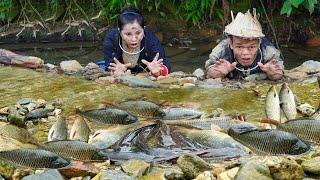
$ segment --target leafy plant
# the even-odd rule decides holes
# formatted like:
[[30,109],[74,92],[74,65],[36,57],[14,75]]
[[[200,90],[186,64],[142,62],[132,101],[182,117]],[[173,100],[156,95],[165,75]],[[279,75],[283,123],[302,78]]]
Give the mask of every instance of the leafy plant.
[[285,14],[289,17],[292,13],[293,9],[294,8],[292,7],[297,8],[300,6],[302,6],[310,12],[308,13],[312,14],[314,11],[316,3],[317,5],[320,1],[320,0],[286,0],[283,5],[280,13],[281,15]]
[[11,0],[1,0],[0,3],[0,20],[9,20],[10,18],[10,11],[12,10],[13,6],[13,1]]

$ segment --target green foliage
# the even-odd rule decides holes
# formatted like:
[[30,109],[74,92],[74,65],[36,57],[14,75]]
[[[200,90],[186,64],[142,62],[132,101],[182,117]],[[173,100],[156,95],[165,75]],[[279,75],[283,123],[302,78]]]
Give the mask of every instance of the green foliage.
[[288,17],[292,14],[293,10],[293,6],[295,8],[300,8],[298,7],[302,6],[310,12],[308,13],[312,14],[314,11],[316,3],[317,5],[320,1],[320,0],[285,0],[285,1],[281,9],[280,15],[286,14]]
[[0,20],[6,20],[10,19],[10,12],[13,7],[13,1],[11,0],[1,0],[0,3]]

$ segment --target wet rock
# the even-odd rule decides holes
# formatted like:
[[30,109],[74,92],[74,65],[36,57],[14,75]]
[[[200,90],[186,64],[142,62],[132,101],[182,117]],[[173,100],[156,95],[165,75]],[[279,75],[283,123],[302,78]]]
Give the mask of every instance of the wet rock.
[[320,63],[319,61],[309,60],[307,61],[306,61],[301,65],[289,71],[291,72],[295,71],[307,73],[316,73],[320,72]]
[[24,98],[26,99],[21,99],[17,101],[17,105],[18,104],[23,106],[24,105],[26,105],[32,102],[32,99],[30,98]]
[[187,83],[194,84],[197,82],[197,78],[195,77],[185,77],[187,78],[182,78],[178,80],[180,85],[183,85]]
[[67,61],[64,61],[60,62],[60,67],[64,72],[72,74],[78,72],[83,68],[79,62],[75,60],[71,60]]
[[165,178],[168,180],[174,180],[185,179],[184,176],[183,172],[177,167],[170,167],[172,168],[167,168],[164,173]]
[[32,180],[36,179],[51,180],[64,180],[64,179],[61,174],[60,174],[58,170],[54,169],[49,169],[45,171],[46,172],[30,175],[26,176],[21,179],[24,180]]
[[239,167],[235,167],[235,168],[230,169],[222,173],[217,176],[217,180],[233,180],[237,173],[238,173],[239,169]]
[[13,175],[12,174],[12,179],[15,180],[17,180],[22,179],[22,178],[31,174],[34,174],[35,171],[31,169],[16,169]]
[[234,179],[237,180],[244,180],[242,179],[251,180],[257,180],[255,179],[264,180],[272,180],[272,178],[268,166],[264,164],[260,161],[255,160],[257,159],[253,159],[251,160],[250,160],[246,163],[242,165],[241,166],[239,170]]
[[157,80],[160,84],[176,84],[180,81],[176,78],[175,78],[168,76],[161,76],[163,77],[158,77]]
[[301,104],[300,104],[297,106],[297,110],[304,115],[309,116],[310,116],[316,112],[314,111],[316,111],[314,107],[307,103],[303,103]]
[[208,81],[201,81],[197,83],[197,85],[199,88],[210,89],[216,89],[224,87],[222,86],[224,85],[220,82],[221,83],[217,82],[218,83],[212,82],[208,83]]
[[161,180],[165,180],[165,170],[161,168],[155,167],[151,169],[151,171],[144,176],[138,179],[145,180],[156,180],[154,179]]
[[302,165],[303,170],[306,172],[310,172],[314,174],[320,175],[320,156],[316,157],[315,157],[309,160],[307,160],[303,161],[301,165]]
[[93,164],[89,162],[90,163],[85,162],[73,161],[71,165],[72,166],[63,167],[65,168],[60,168],[59,171],[60,173],[68,178],[83,176],[90,176],[92,177],[99,173],[99,169],[93,165]]
[[246,81],[252,81],[250,82],[255,81],[264,80],[268,78],[266,73],[255,73],[257,74],[252,74],[244,78]]
[[90,80],[95,80],[105,75],[105,71],[102,69],[96,64],[91,62],[92,63],[90,63],[80,71],[81,73],[85,78],[85,79]]
[[295,71],[291,72],[285,71],[284,76],[287,78],[294,80],[303,80],[308,78],[308,75],[304,72]]
[[135,177],[140,177],[144,175],[149,168],[150,166],[151,165],[141,160],[138,160],[132,159],[127,161],[122,164],[121,165],[121,169],[122,167],[123,171]]
[[205,73],[203,69],[199,68],[195,70],[192,74],[194,75],[199,79],[204,79],[205,77]]
[[185,88],[190,88],[195,87],[195,84],[191,83],[184,83],[183,86]]
[[112,76],[107,76],[105,77],[100,77],[95,81],[98,83],[107,85],[110,84],[115,83],[115,78]]
[[184,174],[187,178],[194,178],[204,171],[212,169],[211,168],[211,166],[198,156],[191,154],[187,154],[180,156],[177,161],[177,164],[181,169]]
[[19,127],[25,127],[25,122],[24,120],[25,116],[21,115],[21,111],[13,109],[12,109],[9,111],[8,120],[10,123]]
[[294,160],[286,158],[282,158],[281,157],[277,158],[274,158],[270,160],[266,163],[269,168],[271,174],[273,179],[302,179],[303,177],[303,170],[301,166]]
[[2,49],[0,49],[0,63],[3,64],[15,66],[34,69],[43,67],[44,61],[41,59],[37,57],[31,56],[25,56],[17,54],[14,53],[8,50]]
[[210,171],[204,171],[204,172],[198,175],[195,179],[196,180],[216,180],[216,179],[212,172]]
[[98,174],[93,178],[91,179],[94,180],[121,180],[119,179],[124,180],[132,180],[136,179],[127,175],[123,172],[120,170],[105,170],[103,171]]

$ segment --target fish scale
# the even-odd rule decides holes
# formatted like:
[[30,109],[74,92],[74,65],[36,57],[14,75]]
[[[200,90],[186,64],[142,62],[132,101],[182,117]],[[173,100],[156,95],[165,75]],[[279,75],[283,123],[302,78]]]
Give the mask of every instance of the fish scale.
[[277,127],[280,130],[290,132],[305,140],[315,143],[320,144],[320,121],[312,119],[294,119],[296,120],[291,120],[284,123],[278,124]]
[[0,158],[5,161],[16,166],[32,168],[61,168],[69,165],[71,163],[66,160],[60,157],[56,154],[52,152],[40,149],[17,149],[15,150],[0,152]]
[[292,91],[287,84],[288,83],[283,83],[280,90],[279,97],[281,105],[281,107],[285,115],[288,120],[295,119],[297,114],[296,105],[294,95]]
[[239,142],[243,144],[251,149],[256,153],[261,154],[269,154],[273,155],[282,154],[288,154],[295,155],[300,154],[306,152],[310,149],[309,145],[304,143],[293,134],[287,132],[275,130],[255,130],[242,133],[237,133],[232,127],[227,133],[232,137]]
[[69,158],[74,160],[87,161],[99,161],[108,160],[107,156],[93,145],[81,141],[77,141],[67,140],[65,141],[53,141],[45,143],[44,149],[54,152],[64,157]]
[[271,86],[267,93],[267,95],[265,105],[265,111],[267,118],[275,120],[280,122],[280,102],[278,94],[274,86]]
[[161,117],[165,116],[165,112],[156,104],[152,102],[139,100],[132,100],[128,101],[125,101],[120,103],[116,106],[119,108],[129,112],[135,115],[142,117]]
[[123,110],[114,108],[104,108],[102,109],[96,109],[85,111],[81,111],[77,110],[80,114],[82,116],[91,120],[92,120],[103,123],[110,124],[129,124],[137,121],[138,119],[137,117]]

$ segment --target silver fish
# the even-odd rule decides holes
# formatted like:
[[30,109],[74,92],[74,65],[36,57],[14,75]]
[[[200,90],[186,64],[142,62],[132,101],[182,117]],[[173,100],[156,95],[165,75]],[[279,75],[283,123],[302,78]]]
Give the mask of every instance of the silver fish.
[[40,149],[15,149],[17,150],[6,151],[0,152],[0,159],[4,160],[6,162],[15,166],[21,167],[34,168],[61,168],[69,165],[71,163],[56,154],[52,152]]
[[247,132],[244,127],[240,125],[239,126],[235,126],[229,129],[228,134],[237,141],[241,143],[249,148],[254,152],[258,154],[269,155],[285,154],[296,155],[304,153],[310,150],[310,146],[299,139],[296,135],[286,132],[277,130],[269,129],[260,130],[249,127]]
[[165,113],[159,106],[152,102],[139,100],[128,100],[130,101],[125,101],[118,104],[117,107],[129,112],[135,115],[142,117],[154,117],[161,118],[166,115],[165,114]]
[[293,92],[292,91],[288,86],[287,83],[283,83],[280,90],[279,96],[281,107],[287,119],[288,120],[295,119],[297,114],[296,104]]
[[70,131],[70,140],[77,140],[87,142],[89,138],[90,130],[87,123],[86,122],[82,117],[77,117],[79,118],[76,118]]
[[67,139],[67,127],[66,122],[64,117],[57,117],[57,121],[53,124],[49,131],[48,136],[48,141],[65,140]]
[[66,158],[69,158],[74,160],[85,161],[103,161],[108,159],[107,155],[103,152],[92,145],[81,141],[65,140],[63,141],[55,141],[47,142],[45,143],[43,148],[46,150],[54,152]]
[[124,110],[119,109],[115,108],[103,108],[101,109],[96,109],[85,111],[81,111],[77,109],[77,113],[78,113],[82,116],[91,120],[93,120],[101,123],[110,124],[128,124],[136,122],[138,119],[136,116]]
[[[97,147],[99,149],[104,149],[108,148],[114,144],[119,140],[120,140],[122,136],[118,133],[109,131],[110,130],[99,130],[95,132],[93,136],[89,139],[88,143],[93,145]],[[125,135],[124,133],[123,135]]]
[[158,83],[152,81],[148,79],[140,79],[137,77],[130,75],[125,75],[120,77],[121,83],[131,87],[135,87],[150,88],[159,88],[161,85]]
[[276,120],[280,122],[280,102],[278,94],[274,86],[272,86],[267,93],[267,95],[265,105],[265,112],[268,119],[271,119]]
[[203,113],[192,109],[182,108],[166,108],[168,109],[163,109],[164,113],[165,111],[165,116],[161,119],[166,120],[184,119],[190,119],[199,118],[202,114]]

